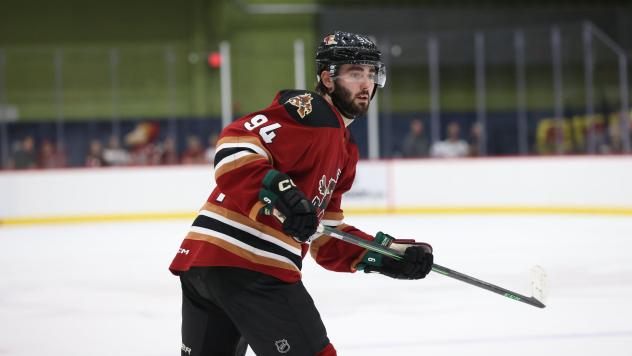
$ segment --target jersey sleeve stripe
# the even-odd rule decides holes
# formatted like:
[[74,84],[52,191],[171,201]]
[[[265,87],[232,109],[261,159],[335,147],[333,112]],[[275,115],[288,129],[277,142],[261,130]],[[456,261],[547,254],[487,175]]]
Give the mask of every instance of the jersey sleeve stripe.
[[322,225],[332,226],[336,226],[340,225],[345,218],[344,214],[341,212],[336,211],[336,212],[329,211],[325,211],[323,215],[323,219],[320,221],[324,224]]
[[323,214],[323,219],[328,220],[343,220],[345,217],[342,212],[338,211],[325,211],[325,214]]
[[341,220],[330,220],[322,219],[321,222],[323,225],[328,226],[335,227],[340,225],[344,222]]
[[217,162],[215,165],[215,170],[218,170],[223,166],[227,164],[235,162],[244,157],[251,155],[255,156],[255,157],[263,159],[264,158],[258,155],[257,155],[251,151],[247,150],[240,150],[225,156],[218,160],[215,161]]
[[255,221],[260,211],[265,205],[263,202],[259,201],[252,206],[252,207],[249,214],[249,218]]
[[249,152],[254,154],[256,153],[253,149],[242,147],[234,147],[230,148],[222,148],[216,151],[214,159],[214,166],[216,169],[218,165],[221,165],[223,160],[228,157],[232,156],[237,153],[242,152]]
[[268,153],[261,147],[257,145],[250,143],[246,143],[242,142],[240,143],[224,143],[217,146],[216,151],[219,152],[223,150],[238,149],[245,149],[250,151],[261,155],[269,159]]
[[266,148],[256,137],[252,136],[227,136],[220,139],[217,144],[216,152],[224,148],[240,147],[252,149],[257,153],[265,157],[273,164],[273,156]]
[[265,160],[265,158],[259,155],[248,152],[242,152],[244,151],[231,155],[234,157],[226,157],[221,163],[215,170],[215,178],[216,180],[220,177],[226,173],[239,168],[245,165],[254,161],[261,160]]

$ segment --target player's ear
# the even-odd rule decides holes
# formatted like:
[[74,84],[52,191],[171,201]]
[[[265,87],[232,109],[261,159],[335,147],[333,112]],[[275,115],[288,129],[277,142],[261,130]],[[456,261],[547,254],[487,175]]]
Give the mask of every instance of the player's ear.
[[321,77],[321,81],[327,90],[328,93],[331,93],[334,89],[334,84],[329,71],[322,71],[320,75]]

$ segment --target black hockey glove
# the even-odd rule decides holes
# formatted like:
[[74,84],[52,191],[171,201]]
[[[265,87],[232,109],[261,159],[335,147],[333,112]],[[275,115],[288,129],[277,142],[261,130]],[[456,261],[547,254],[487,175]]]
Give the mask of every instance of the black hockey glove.
[[423,278],[432,270],[433,260],[432,248],[429,244],[407,240],[395,239],[389,235],[378,232],[374,241],[403,253],[404,260],[399,261],[387,256],[370,251],[366,253],[363,259],[357,266],[357,270],[363,270],[367,273],[376,272],[392,278],[410,280]]
[[318,226],[318,220],[315,208],[305,195],[304,193],[299,190],[287,174],[278,171],[273,169],[268,172],[264,178],[263,183],[264,188],[262,188],[259,195],[259,199],[266,204],[266,214],[272,214],[272,208],[276,208],[284,217],[283,226],[283,231],[299,242],[305,242],[315,233]]

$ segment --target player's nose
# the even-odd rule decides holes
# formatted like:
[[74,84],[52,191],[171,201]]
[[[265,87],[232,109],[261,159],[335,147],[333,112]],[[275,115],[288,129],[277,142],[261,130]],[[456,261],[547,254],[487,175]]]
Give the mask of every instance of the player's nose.
[[367,76],[363,76],[361,81],[360,82],[360,86],[362,90],[367,89],[367,90],[371,87],[373,83],[371,79]]

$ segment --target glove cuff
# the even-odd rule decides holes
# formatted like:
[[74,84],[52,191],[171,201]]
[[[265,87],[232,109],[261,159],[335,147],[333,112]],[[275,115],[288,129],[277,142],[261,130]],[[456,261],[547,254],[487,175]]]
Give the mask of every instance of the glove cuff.
[[269,189],[272,187],[272,184],[277,177],[282,174],[280,171],[274,169],[270,169],[266,174],[262,182],[263,186],[264,186]]

